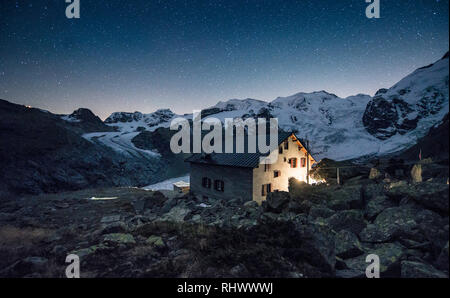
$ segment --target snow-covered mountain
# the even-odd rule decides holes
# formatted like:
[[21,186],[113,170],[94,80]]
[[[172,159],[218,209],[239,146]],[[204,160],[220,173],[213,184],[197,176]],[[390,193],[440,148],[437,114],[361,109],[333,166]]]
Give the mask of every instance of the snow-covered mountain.
[[106,124],[117,127],[122,131],[129,131],[139,129],[143,130],[143,129],[152,131],[161,126],[163,126],[170,122],[173,118],[177,116],[169,109],[161,109],[151,113],[145,114],[138,112],[131,113],[123,112],[116,112],[109,116],[105,121]]
[[[418,69],[390,88],[379,90],[374,97],[363,94],[342,98],[324,91],[309,93],[299,93],[286,97],[279,97],[270,102],[253,99],[231,99],[202,110],[203,119],[214,117],[220,119],[240,117],[266,118],[273,117],[278,118],[280,128],[284,130],[296,131],[299,137],[309,139],[312,150],[319,159],[326,157],[338,160],[380,155],[396,152],[412,146],[434,126],[442,120],[449,110],[448,88],[449,78],[449,58],[447,53],[442,59],[431,65]],[[177,117],[192,119],[192,115],[179,116],[168,110],[159,110],[151,114],[114,112],[105,122],[108,126],[116,127],[117,132],[102,134],[85,134],[85,138],[102,142],[118,151],[131,152],[135,147],[131,139],[144,130],[151,132],[161,127],[169,127],[171,120]]]
[[448,111],[449,61],[448,52],[442,59],[431,65],[418,69],[403,79],[388,90],[384,89],[379,90],[372,101],[368,105],[363,118],[363,122],[368,131],[379,139],[384,140],[391,138],[397,134],[404,135],[418,128],[419,133],[424,129],[428,129],[434,124],[442,119]]
[[[94,132],[83,134],[83,137],[89,141],[102,144],[111,148],[118,152],[128,156],[140,158],[143,157],[158,157],[161,155],[154,150],[146,150],[136,147],[132,140],[143,131],[153,131],[160,127],[169,127],[171,120],[178,116],[168,109],[160,109],[153,113],[145,114],[138,112],[131,113],[125,112],[116,112],[109,116],[104,122],[108,127],[116,131],[104,132]],[[74,117],[66,116],[64,119],[68,121],[73,121]]]

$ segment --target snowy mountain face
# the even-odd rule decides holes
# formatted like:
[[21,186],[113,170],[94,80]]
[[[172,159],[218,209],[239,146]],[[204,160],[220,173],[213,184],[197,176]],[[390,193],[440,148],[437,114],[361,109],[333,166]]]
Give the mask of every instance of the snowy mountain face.
[[[431,127],[440,122],[449,111],[448,88],[449,74],[448,55],[431,65],[418,69],[390,88],[379,90],[374,97],[363,94],[342,98],[324,91],[309,93],[298,93],[292,96],[275,98],[271,103],[254,99],[233,99],[219,103],[202,111],[203,120],[213,117],[222,121],[226,118],[278,118],[280,129],[296,132],[298,136],[310,141],[311,150],[318,159],[327,158],[342,160],[363,157],[370,157],[392,153],[411,147],[428,132]],[[114,113],[104,122],[109,126],[117,127],[118,132],[100,136],[91,134],[84,137],[91,140],[94,135],[97,140],[118,150],[117,143],[127,152],[135,149],[131,139],[143,130],[152,132],[161,127],[168,128],[172,119],[179,117],[169,110],[159,110],[151,114],[133,113]],[[192,115],[184,115],[188,119],[192,119]]]
[[161,109],[149,114],[145,114],[138,112],[131,113],[123,112],[115,112],[105,120],[105,123],[110,126],[114,126],[118,127],[122,131],[129,131],[141,127],[141,130],[148,130],[152,131],[161,125],[165,125],[171,121],[176,115],[169,109]]
[[105,120],[105,124],[116,131],[106,132],[95,132],[83,134],[84,138],[92,142],[101,144],[111,148],[117,152],[121,153],[126,156],[137,158],[151,158],[160,157],[159,153],[153,150],[144,150],[136,147],[132,141],[137,136],[143,131],[153,131],[160,127],[169,127],[171,120],[178,116],[168,109],[160,109],[153,113],[145,114],[138,112],[131,113],[123,112],[115,112]]
[[397,134],[404,135],[416,129],[429,128],[434,123],[442,119],[448,111],[449,62],[447,54],[444,58],[431,65],[419,69],[408,76],[389,89],[383,89],[379,90],[373,99],[368,105],[363,117],[363,123],[369,133],[382,140],[389,139]]

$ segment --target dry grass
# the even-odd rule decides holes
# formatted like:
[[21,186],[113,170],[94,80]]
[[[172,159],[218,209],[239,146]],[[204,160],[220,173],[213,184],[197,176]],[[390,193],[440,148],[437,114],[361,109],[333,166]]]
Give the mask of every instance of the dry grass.
[[33,228],[29,227],[25,228],[19,228],[11,226],[4,226],[0,228],[0,246],[11,246],[18,247],[16,246],[27,247],[32,246],[37,243],[49,237],[52,233],[51,231],[45,229],[39,228]]
[[40,228],[33,228],[29,227],[25,228],[19,228],[11,226],[0,227],[0,268],[4,268],[20,259],[30,256],[39,256],[43,254],[42,249],[39,244],[45,239],[52,235],[52,231]]

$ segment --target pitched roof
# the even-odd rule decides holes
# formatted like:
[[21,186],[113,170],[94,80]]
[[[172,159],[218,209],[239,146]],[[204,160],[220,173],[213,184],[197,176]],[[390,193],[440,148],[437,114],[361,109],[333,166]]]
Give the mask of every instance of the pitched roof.
[[[192,155],[185,160],[187,162],[201,164],[219,165],[224,166],[240,167],[253,168],[257,167],[260,163],[260,157],[267,156],[268,154],[263,154],[259,152],[257,147],[257,153],[222,153],[202,154],[200,153]],[[278,145],[285,141],[285,140],[294,133],[291,132],[278,132]],[[245,142],[245,147],[244,152],[248,152],[247,147],[247,142]],[[269,140],[268,136],[266,136],[266,140]]]

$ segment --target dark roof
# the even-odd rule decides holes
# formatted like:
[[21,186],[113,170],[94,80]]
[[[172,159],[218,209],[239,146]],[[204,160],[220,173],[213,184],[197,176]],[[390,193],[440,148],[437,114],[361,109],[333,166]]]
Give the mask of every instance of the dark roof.
[[[206,164],[226,166],[239,167],[256,168],[260,163],[260,157],[267,156],[268,154],[263,154],[258,152],[256,153],[224,153],[200,154],[200,153],[192,155],[185,160],[187,162],[201,164]],[[278,132],[278,146],[290,136],[292,135],[292,132]],[[247,152],[247,142],[246,142],[244,151]],[[268,138],[266,135],[266,141]]]

